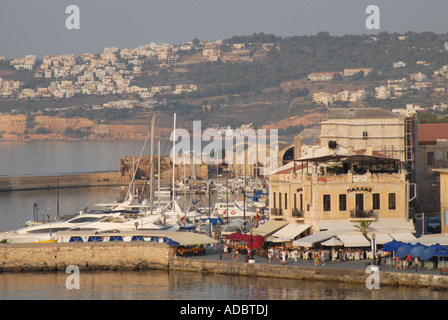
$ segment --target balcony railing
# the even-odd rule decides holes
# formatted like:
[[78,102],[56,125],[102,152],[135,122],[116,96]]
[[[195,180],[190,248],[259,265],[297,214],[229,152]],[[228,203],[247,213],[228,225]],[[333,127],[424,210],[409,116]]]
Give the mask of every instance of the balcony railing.
[[299,218],[303,218],[304,216],[304,212],[298,209],[292,209],[292,217]]
[[271,215],[279,216],[282,215],[282,209],[274,208],[272,208],[271,211]]
[[351,210],[350,213],[350,218],[375,218],[374,211],[372,210]]

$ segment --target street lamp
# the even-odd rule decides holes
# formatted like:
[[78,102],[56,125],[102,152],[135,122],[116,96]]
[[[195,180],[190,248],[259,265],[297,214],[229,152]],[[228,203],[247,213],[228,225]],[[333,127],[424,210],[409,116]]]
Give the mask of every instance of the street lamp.
[[372,234],[372,244],[373,260],[373,265],[375,265],[376,255],[376,247],[375,238],[375,234]]

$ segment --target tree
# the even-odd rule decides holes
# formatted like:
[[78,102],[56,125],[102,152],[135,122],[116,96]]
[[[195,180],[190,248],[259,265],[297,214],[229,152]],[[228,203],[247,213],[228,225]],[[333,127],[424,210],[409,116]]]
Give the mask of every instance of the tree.
[[360,220],[358,225],[354,225],[355,228],[359,229],[359,230],[365,238],[367,236],[367,232],[370,228],[370,223],[371,225],[372,221],[364,220]]

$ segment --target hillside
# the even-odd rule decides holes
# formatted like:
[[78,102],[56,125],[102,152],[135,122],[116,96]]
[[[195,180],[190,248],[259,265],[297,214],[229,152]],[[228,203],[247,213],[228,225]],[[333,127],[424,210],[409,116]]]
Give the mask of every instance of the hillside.
[[[448,34],[438,35],[430,32],[397,34],[383,32],[376,35],[348,35],[337,37],[321,32],[316,35],[284,37],[261,33],[245,36],[235,36],[220,42],[195,41],[177,46],[165,44],[154,50],[154,45],[131,49],[106,48],[101,54],[86,54],[81,57],[65,56],[46,56],[42,62],[32,57],[19,58],[0,62],[0,112],[18,119],[6,121],[0,129],[3,139],[143,139],[147,131],[135,127],[147,128],[153,114],[157,114],[161,135],[168,134],[172,125],[173,112],[178,114],[178,126],[190,129],[194,120],[202,120],[202,127],[237,127],[250,122],[256,128],[277,128],[289,133],[313,126],[326,117],[326,108],[331,105],[356,107],[375,106],[389,109],[400,108],[413,103],[426,107],[448,103]],[[310,74],[331,72],[342,74],[324,81],[311,81]],[[369,72],[347,76],[344,72],[350,68],[367,68]],[[24,118],[36,118],[35,126],[23,128]],[[47,121],[38,123],[39,116],[48,116]],[[324,99],[316,95],[331,96],[331,101]],[[5,124],[15,122],[18,126]]]

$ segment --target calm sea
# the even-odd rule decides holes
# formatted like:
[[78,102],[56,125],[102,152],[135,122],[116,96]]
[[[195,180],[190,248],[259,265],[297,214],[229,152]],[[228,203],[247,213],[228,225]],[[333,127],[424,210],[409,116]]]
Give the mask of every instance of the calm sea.
[[[65,285],[68,275],[62,272],[48,273],[0,273],[0,300],[70,300],[74,299],[87,300],[93,299],[98,300],[223,300],[235,301],[254,300],[448,300],[448,292],[425,289],[382,287],[378,290],[369,290],[362,284],[354,284],[245,277],[164,271],[98,272],[81,272],[80,277],[80,288],[69,290]],[[68,143],[64,142],[0,143],[1,169],[3,175],[43,174],[116,170],[118,166],[118,158],[134,153],[138,157],[143,143],[99,142]],[[38,205],[40,214],[55,216],[57,205],[57,190],[37,190],[33,191],[0,192],[0,232],[22,227],[26,221],[32,218],[34,202]],[[113,187],[59,189],[59,204],[61,214],[73,214],[85,207],[93,208],[94,204],[116,200],[117,194]]]

